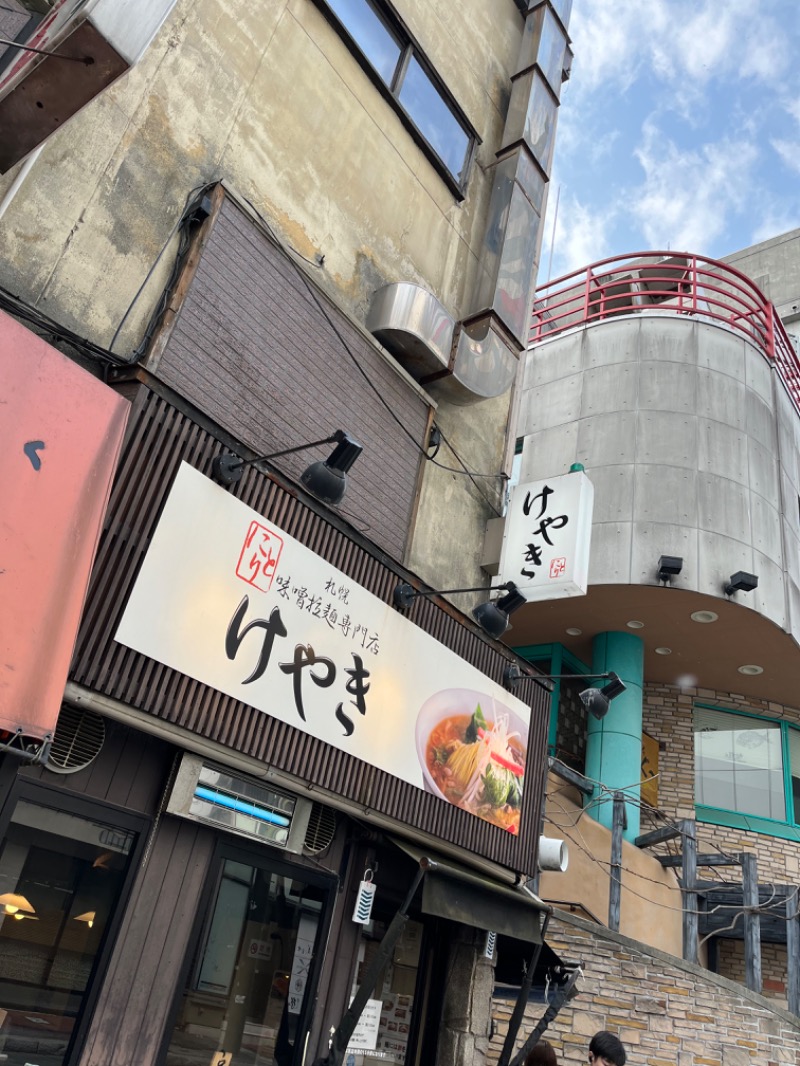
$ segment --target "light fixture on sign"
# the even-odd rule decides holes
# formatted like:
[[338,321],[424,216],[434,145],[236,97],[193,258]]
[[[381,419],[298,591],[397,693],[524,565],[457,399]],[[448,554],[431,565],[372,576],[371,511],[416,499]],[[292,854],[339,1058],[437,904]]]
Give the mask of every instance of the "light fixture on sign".
[[578,694],[582,704],[595,718],[602,719],[608,712],[610,702],[626,690],[626,686],[615,672],[579,674],[529,674],[521,672],[516,663],[509,663],[504,670],[503,681],[504,685],[509,691],[513,691],[524,677],[529,677],[551,692],[554,686],[550,683],[556,680],[566,679],[577,680],[606,680],[610,682],[601,689],[592,687],[583,690]]
[[746,664],[737,668],[739,673],[749,676],[756,676],[761,674],[764,672],[764,668],[755,664]]
[[510,627],[509,615],[526,603],[526,599],[518,590],[512,581],[496,586],[491,586],[488,590],[482,587],[441,590],[418,590],[403,582],[396,586],[393,593],[393,605],[400,610],[408,610],[415,598],[473,592],[502,591],[507,593],[494,601],[488,601],[473,608],[472,615],[484,631],[496,640]]
[[228,486],[238,483],[246,466],[291,454],[329,443],[337,443],[328,459],[311,464],[299,479],[311,494],[322,502],[334,505],[340,503],[345,494],[347,486],[347,473],[363,451],[363,446],[343,430],[338,430],[326,438],[246,460],[231,454],[218,455],[212,462],[212,477],[220,484]]
[[709,624],[717,621],[719,616],[716,612],[708,610],[699,610],[694,612],[690,616],[691,620],[703,624]]

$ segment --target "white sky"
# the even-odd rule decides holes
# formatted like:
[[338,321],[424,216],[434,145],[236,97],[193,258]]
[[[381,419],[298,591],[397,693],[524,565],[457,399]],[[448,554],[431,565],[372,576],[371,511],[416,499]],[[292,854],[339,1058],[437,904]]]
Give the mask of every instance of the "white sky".
[[574,0],[570,29],[575,57],[571,79],[563,87],[539,278],[547,280],[556,196],[560,189],[551,278],[608,256],[647,250],[688,251],[717,258],[800,225],[800,0]]

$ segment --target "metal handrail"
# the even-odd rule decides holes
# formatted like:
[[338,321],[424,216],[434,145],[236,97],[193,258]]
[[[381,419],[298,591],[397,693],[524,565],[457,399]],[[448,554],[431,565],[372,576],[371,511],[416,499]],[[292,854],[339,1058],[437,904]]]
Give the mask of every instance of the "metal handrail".
[[624,315],[681,315],[719,322],[745,336],[776,368],[796,407],[800,413],[800,360],[773,305],[747,276],[725,263],[685,252],[652,251],[609,257],[537,287],[529,343],[535,345],[571,328]]

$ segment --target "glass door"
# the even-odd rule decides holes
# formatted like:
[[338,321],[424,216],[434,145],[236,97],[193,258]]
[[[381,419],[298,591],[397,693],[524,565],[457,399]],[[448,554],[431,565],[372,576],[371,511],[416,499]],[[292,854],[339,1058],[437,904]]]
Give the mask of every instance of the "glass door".
[[280,864],[260,864],[239,856],[223,858],[218,885],[181,1000],[165,1060],[169,1066],[301,1066],[305,1050],[307,1006],[319,965],[318,943],[326,912],[331,882]]

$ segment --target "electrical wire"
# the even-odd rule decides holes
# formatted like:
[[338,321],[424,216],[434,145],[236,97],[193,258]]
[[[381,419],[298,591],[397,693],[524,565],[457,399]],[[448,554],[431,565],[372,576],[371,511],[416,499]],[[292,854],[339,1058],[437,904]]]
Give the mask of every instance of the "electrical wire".
[[[212,181],[195,187],[187,195],[183,210],[170,231],[161,248],[119,322],[109,344],[109,351],[112,351],[122,329],[151,278],[175,234],[184,223],[193,217],[203,197],[218,182]],[[133,364],[141,358],[166,307],[184,260],[189,240],[188,234],[183,234],[171,271],[142,340],[126,363]]]
[[[738,907],[730,925],[722,929],[714,930],[699,942],[699,947],[710,937],[733,929],[739,918],[748,913],[767,914],[772,918],[788,921],[800,917],[800,907],[791,915],[777,914],[775,909],[782,906],[785,910],[787,900],[800,889],[796,888],[793,892],[773,903],[777,890],[775,882],[766,882],[772,887],[772,894],[765,903],[750,907],[731,903],[719,903],[703,910],[689,909],[684,906],[678,907],[656,901],[627,885],[623,886],[626,891],[654,906],[682,914],[687,913],[699,916],[707,916],[722,910]],[[613,875],[610,861],[601,859],[593,853],[578,826],[581,817],[589,808],[578,811],[578,817],[568,827],[566,823],[560,823],[548,812],[545,818],[555,827],[611,879]],[[664,883],[621,864],[619,869],[632,877],[663,887]],[[707,883],[702,889],[703,894],[726,889],[737,883],[721,881],[716,885]],[[618,789],[611,789],[591,779],[586,779],[610,795],[600,801],[607,802]],[[708,846],[715,848],[723,857],[734,858],[713,842],[708,842]],[[625,797],[635,805],[655,812],[656,808],[635,801],[630,797]],[[683,894],[697,894],[697,887],[680,886]],[[663,815],[663,820],[673,828],[680,828]],[[555,792],[546,792],[546,799],[555,800]],[[580,842],[567,829],[574,829],[580,838]],[[571,813],[559,804],[563,813]]]
[[[668,827],[674,829],[678,834],[682,834],[682,828],[677,822],[669,818],[663,811],[648,804],[640,798],[628,795],[626,790],[639,787],[647,781],[661,775],[657,774],[650,778],[642,778],[638,782],[619,788],[611,788],[599,781],[584,776],[587,781],[600,791],[601,795],[596,802],[581,809],[575,823],[593,806],[600,802],[608,802],[613,799],[614,792],[623,792],[627,803]],[[735,862],[736,856],[732,853],[726,851],[713,841],[706,841],[707,846],[712,848],[721,856]]]
[[[117,325],[107,348],[102,348],[55,322],[43,313],[28,305],[0,286],[0,306],[4,305],[17,316],[59,338],[73,344],[87,355],[117,367],[133,366],[141,359],[164,313],[188,251],[189,235],[184,229],[170,273],[141,341],[129,357],[122,357],[113,351],[122,330],[177,232],[192,218],[203,196],[219,182],[215,180],[194,187],[187,195],[184,207]],[[420,443],[400,418],[362,365],[309,279],[296,261],[295,256],[312,265],[320,267],[323,259],[315,263],[291,248],[290,261],[308,293],[358,372],[389,415],[426,461],[448,472],[467,477],[484,504],[499,518],[503,514],[477,484],[477,478],[508,481],[506,473],[485,474],[470,471],[452,444],[437,425],[441,440],[445,443],[459,465],[455,468],[436,460],[441,444],[437,444],[432,456]],[[284,246],[272,227],[251,202],[246,201],[277,247]]]
[[124,357],[113,352],[113,346],[139,298],[178,228],[192,217],[203,194],[217,183],[209,182],[195,188],[188,194],[185,206],[118,325],[107,349],[55,321],[43,311],[30,305],[19,296],[0,286],[0,307],[53,339],[68,343],[77,349],[86,357],[100,362],[107,367],[121,368],[135,365],[141,358],[169,299],[172,287],[181,267],[189,237],[183,238],[167,284],[161,296],[144,337],[130,357]]
[[[426,461],[445,470],[459,475],[468,477],[485,504],[492,510],[497,517],[502,517],[502,513],[480,488],[475,478],[486,478],[507,480],[507,475],[503,473],[484,474],[471,472],[439,428],[442,438],[461,467],[450,467],[440,463],[430,455],[393,409],[378,386],[374,383],[347,341],[305,272],[296,261],[295,255],[307,262],[312,262],[292,249],[289,259],[308,293],[359,374],[398,427],[412,443]],[[279,247],[285,247],[271,225],[261,214],[252,202],[247,200],[248,205],[260,221],[273,242]],[[316,267],[321,263],[314,263]]]
[[52,338],[63,341],[80,350],[85,356],[102,362],[107,365],[122,366],[126,365],[126,361],[108,350],[81,336],[65,326],[58,323],[40,310],[28,304],[19,296],[0,286],[0,307],[19,319],[26,322]]

